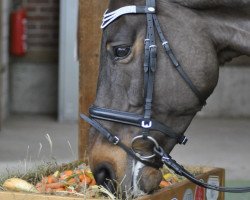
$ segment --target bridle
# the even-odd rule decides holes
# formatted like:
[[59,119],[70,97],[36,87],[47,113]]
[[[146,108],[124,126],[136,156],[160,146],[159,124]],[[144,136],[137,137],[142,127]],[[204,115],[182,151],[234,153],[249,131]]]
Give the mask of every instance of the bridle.
[[[156,15],[156,4],[155,0],[146,0],[146,6],[125,6],[111,12],[106,11],[104,14],[103,22],[101,26],[102,30],[122,15],[131,14],[146,14],[147,30],[144,48],[145,52],[144,63],[144,113],[141,115],[139,114],[92,106],[89,110],[90,118],[83,114],[80,114],[81,118],[98,130],[98,132],[110,142],[122,148],[127,154],[146,165],[151,167],[158,168],[165,164],[178,174],[187,178],[198,185],[206,188],[223,192],[231,192],[235,193],[250,192],[250,187],[240,188],[229,188],[210,185],[198,180],[174,160],[171,157],[158,143],[150,134],[150,131],[158,131],[168,137],[176,140],[176,143],[185,145],[188,139],[183,135],[179,135],[170,127],[152,118],[152,109],[154,85],[155,73],[157,68],[156,64],[157,56],[157,46],[156,44],[155,29],[160,39],[163,47],[174,67],[182,78],[197,97],[202,105],[206,105],[206,99],[193,83],[176,58],[176,57],[171,49],[168,41],[163,34],[160,24]],[[141,134],[133,138],[131,144],[131,148],[125,145],[119,138],[104,127],[94,119],[104,120],[139,127],[141,127]],[[143,155],[139,152],[138,152],[133,148],[133,144],[140,139],[148,140],[154,146],[152,155]],[[149,161],[154,157],[158,157],[162,161],[159,163],[154,163]]]

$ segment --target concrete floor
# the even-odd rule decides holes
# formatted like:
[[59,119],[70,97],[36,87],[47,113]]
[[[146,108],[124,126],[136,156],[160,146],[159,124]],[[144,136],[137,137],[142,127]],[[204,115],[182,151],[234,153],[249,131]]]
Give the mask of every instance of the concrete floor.
[[[71,161],[77,159],[77,138],[78,132],[77,123],[58,123],[53,117],[45,116],[32,116],[14,115],[5,123],[3,129],[0,133],[0,172],[6,171],[6,168],[16,168],[25,170],[26,168],[34,165],[34,163],[38,163],[42,160],[48,160],[53,156],[59,163]],[[237,179],[246,180],[250,180],[250,158],[249,154],[250,150],[250,119],[204,119],[200,118],[193,121],[186,134],[190,138],[186,146],[177,146],[172,153],[173,157],[182,164],[203,165],[221,167],[226,168],[226,176],[228,180],[233,180]],[[45,134],[49,134],[53,144],[51,149]]]
[[[20,170],[24,170],[30,167],[34,166],[34,164],[39,164],[42,160],[47,161],[51,161],[52,157],[56,159],[60,163],[72,161],[77,159],[77,142],[78,130],[77,123],[58,123],[55,118],[48,116],[16,115],[10,117],[10,119],[5,122],[2,130],[0,133],[0,172],[6,171],[6,168],[11,169],[17,168]],[[50,137],[52,142],[52,149],[46,136],[48,133]]]

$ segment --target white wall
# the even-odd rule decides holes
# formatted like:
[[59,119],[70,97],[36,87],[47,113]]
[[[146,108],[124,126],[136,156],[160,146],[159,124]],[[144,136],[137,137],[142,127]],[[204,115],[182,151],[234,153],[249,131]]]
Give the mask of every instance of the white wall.
[[59,52],[59,99],[58,115],[59,121],[73,121],[78,119],[78,104],[79,90],[78,92],[79,84],[79,65],[77,59],[77,35],[78,13],[78,0],[60,0],[60,38],[59,45],[60,43]]
[[248,66],[234,66],[220,67],[220,71],[218,84],[213,93],[208,99],[207,104],[199,114],[200,116],[207,117],[245,117],[250,118],[250,62]]

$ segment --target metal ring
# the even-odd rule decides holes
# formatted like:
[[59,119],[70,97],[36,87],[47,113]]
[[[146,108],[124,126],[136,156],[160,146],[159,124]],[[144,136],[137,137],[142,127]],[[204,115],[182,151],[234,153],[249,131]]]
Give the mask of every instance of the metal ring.
[[[141,153],[137,152],[136,151],[133,147],[133,143],[137,140],[142,139],[144,139],[145,137],[144,135],[140,135],[135,137],[132,139],[131,145],[131,148],[134,154],[142,160],[148,160],[156,156],[156,154],[154,153],[151,155],[147,156],[143,156]],[[154,148],[159,149],[159,145],[157,141],[152,137],[150,136],[146,136],[146,138],[146,139],[150,141],[154,144]]]

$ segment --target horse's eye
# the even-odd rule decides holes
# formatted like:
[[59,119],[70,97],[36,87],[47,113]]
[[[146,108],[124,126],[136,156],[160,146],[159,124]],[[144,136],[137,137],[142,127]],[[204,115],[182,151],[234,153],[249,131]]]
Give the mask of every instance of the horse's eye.
[[131,47],[129,46],[117,46],[113,48],[113,52],[114,52],[115,59],[119,59],[127,57],[130,53],[131,51]]

